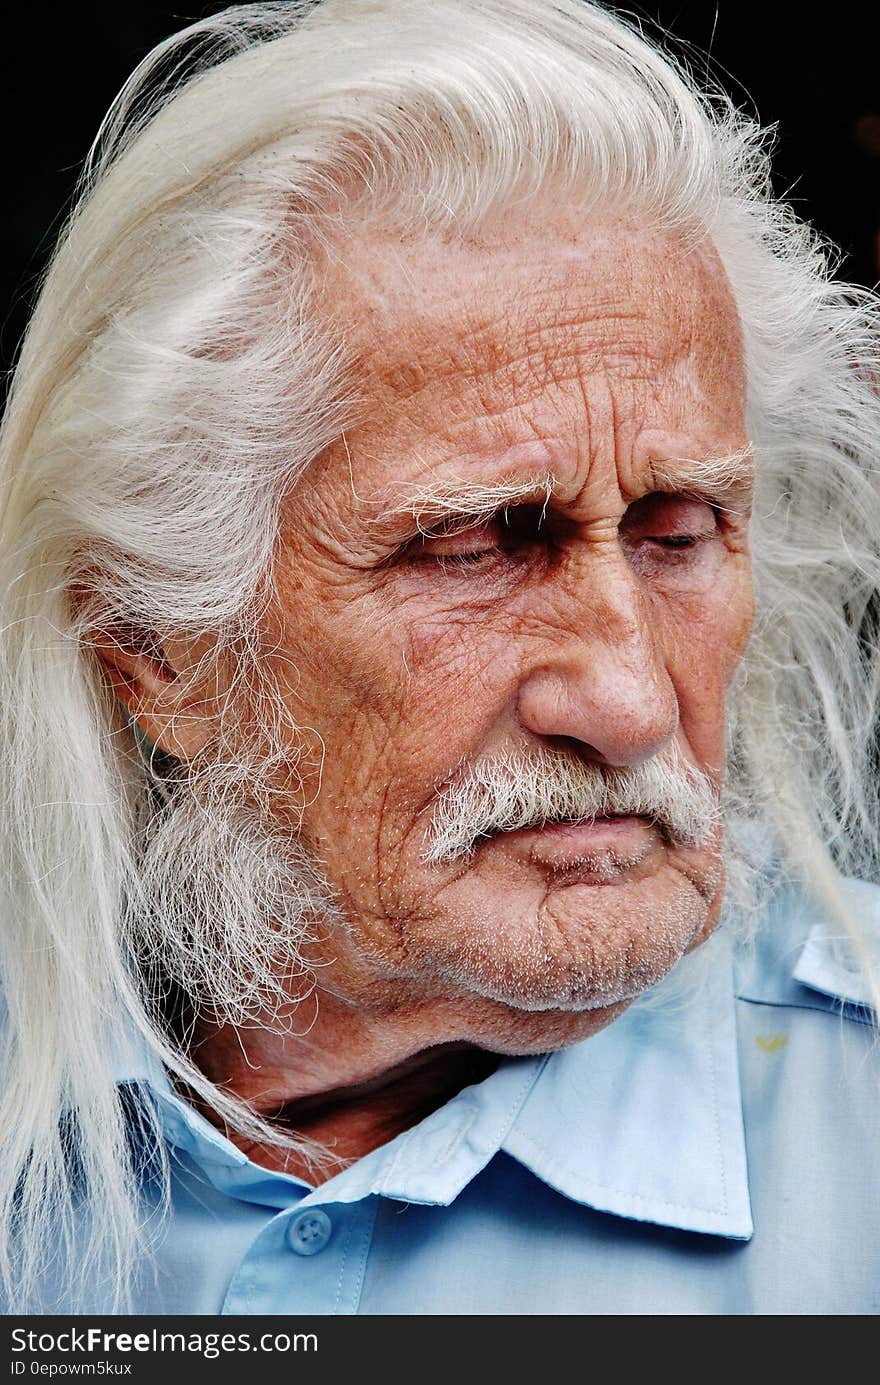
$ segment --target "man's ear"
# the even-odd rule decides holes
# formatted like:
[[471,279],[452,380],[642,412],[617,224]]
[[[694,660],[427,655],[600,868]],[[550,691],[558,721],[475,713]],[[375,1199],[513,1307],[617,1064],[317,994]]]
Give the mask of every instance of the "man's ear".
[[181,760],[191,760],[210,739],[215,728],[219,696],[216,674],[209,656],[213,642],[209,639],[159,639],[153,632],[116,628],[93,632],[91,643],[109,686],[152,744],[165,753]]

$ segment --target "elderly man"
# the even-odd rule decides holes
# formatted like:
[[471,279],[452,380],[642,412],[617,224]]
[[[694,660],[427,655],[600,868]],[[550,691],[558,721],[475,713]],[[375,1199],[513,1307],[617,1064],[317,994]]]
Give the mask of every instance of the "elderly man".
[[325,0],[320,5],[234,6],[157,49],[120,96],[45,284],[20,361],[3,437],[3,935],[6,1012],[0,1197],[8,1303],[51,1311],[185,1313],[852,1313],[878,1306],[878,1072],[872,1042],[879,833],[869,750],[880,674],[872,615],[880,574],[874,305],[830,281],[816,241],[769,193],[759,132],[602,9],[574,0]]

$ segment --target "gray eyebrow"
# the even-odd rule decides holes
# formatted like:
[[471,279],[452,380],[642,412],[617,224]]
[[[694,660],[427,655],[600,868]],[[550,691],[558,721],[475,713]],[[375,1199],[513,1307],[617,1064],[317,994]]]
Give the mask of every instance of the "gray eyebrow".
[[651,467],[652,475],[659,486],[677,491],[694,493],[721,506],[742,490],[750,490],[754,479],[754,454],[752,445],[748,443],[744,448],[715,457],[666,459],[654,462]]
[[454,476],[425,483],[398,483],[373,502],[379,510],[376,522],[392,521],[404,516],[411,517],[421,531],[428,524],[455,517],[473,518],[492,514],[508,505],[532,502],[546,506],[558,487],[558,480],[549,471],[524,479],[482,483]]
[[[528,477],[484,483],[454,475],[425,482],[397,482],[366,503],[376,508],[376,525],[383,526],[405,517],[411,518],[421,533],[430,525],[448,519],[472,519],[490,515],[509,505],[539,502],[545,510],[552,496],[563,489],[563,484],[552,472],[544,471]],[[739,450],[714,457],[665,459],[651,463],[652,477],[658,488],[698,495],[722,506],[740,491],[751,487],[754,470],[753,453],[750,445]]]

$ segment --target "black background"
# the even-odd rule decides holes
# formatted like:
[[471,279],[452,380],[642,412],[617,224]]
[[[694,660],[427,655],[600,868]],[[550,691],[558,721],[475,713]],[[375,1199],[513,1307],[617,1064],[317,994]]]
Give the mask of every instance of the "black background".
[[[777,127],[776,190],[790,198],[801,213],[844,250],[841,275],[873,287],[880,278],[880,0],[815,7],[734,0],[671,0],[667,3],[615,6],[625,13],[637,13],[655,38],[665,30],[696,49],[689,59],[698,76],[709,64],[739,104]],[[5,187],[0,288],[0,367],[8,368],[22,332],[35,285],[69,201],[76,174],[108,104],[134,65],[154,43],[195,19],[226,7],[220,3],[176,7],[139,0],[21,7],[5,14],[0,109]]]

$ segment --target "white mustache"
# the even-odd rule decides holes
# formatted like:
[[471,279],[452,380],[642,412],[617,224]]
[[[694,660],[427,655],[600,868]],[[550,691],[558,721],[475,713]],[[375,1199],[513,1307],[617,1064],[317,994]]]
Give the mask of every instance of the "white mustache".
[[600,817],[630,815],[649,817],[673,844],[697,847],[706,843],[720,822],[720,793],[704,773],[683,760],[677,746],[633,767],[612,767],[588,761],[564,751],[533,751],[490,758],[462,768],[438,795],[427,834],[424,858],[428,863],[450,863],[472,854],[479,840],[501,833],[565,822],[591,823]]

